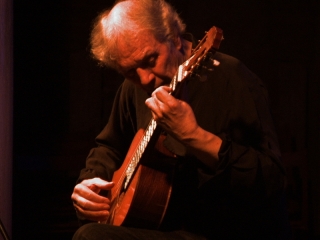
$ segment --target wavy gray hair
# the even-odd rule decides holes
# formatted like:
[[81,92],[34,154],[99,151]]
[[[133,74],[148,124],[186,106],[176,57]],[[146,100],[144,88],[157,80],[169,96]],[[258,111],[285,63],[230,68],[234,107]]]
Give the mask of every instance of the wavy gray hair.
[[[150,31],[159,42],[174,42],[176,38],[180,36],[185,30],[185,25],[173,7],[163,0],[127,0],[125,1],[117,1],[114,7],[103,12],[96,18],[91,35],[91,51],[94,57],[104,65],[109,67],[116,68],[118,56],[117,43],[120,39],[125,41],[129,44],[135,41],[141,32]],[[118,4],[122,4],[121,12],[117,6]]]

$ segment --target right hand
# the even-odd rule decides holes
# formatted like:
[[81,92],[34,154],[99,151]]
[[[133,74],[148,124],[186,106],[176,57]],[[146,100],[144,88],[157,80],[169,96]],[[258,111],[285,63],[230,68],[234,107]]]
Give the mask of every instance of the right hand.
[[76,185],[72,194],[71,197],[78,216],[81,219],[85,219],[93,221],[106,221],[109,215],[110,204],[110,200],[106,197],[99,195],[100,190],[110,190],[114,185],[114,183],[103,180],[99,178],[94,178],[92,179],[87,179]]

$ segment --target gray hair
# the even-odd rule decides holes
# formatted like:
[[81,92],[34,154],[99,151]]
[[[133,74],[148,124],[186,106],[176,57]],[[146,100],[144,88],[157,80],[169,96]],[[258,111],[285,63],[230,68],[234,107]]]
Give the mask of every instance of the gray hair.
[[125,41],[129,44],[135,41],[140,33],[147,31],[151,32],[159,42],[174,42],[176,38],[181,36],[185,30],[185,25],[173,7],[163,0],[127,0],[125,1],[119,1],[113,6],[126,2],[121,10],[122,11],[113,11],[114,7],[103,12],[99,15],[95,21],[91,36],[91,51],[94,57],[104,65],[109,67],[116,68],[117,61],[118,57],[117,44],[119,40]]

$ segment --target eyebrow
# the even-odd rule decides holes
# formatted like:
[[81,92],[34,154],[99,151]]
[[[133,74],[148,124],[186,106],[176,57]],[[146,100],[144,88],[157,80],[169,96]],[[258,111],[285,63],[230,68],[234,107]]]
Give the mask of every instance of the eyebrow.
[[145,61],[152,57],[156,56],[157,55],[159,54],[157,52],[153,50],[154,51],[147,51],[143,56],[142,54],[142,58],[138,59],[134,59],[135,62],[140,63]]
[[131,71],[129,70],[134,69],[138,67],[139,66],[147,64],[150,58],[155,57],[158,55],[160,55],[155,51],[151,51],[147,52],[141,59],[134,59],[134,64],[131,65],[124,68],[124,72]]

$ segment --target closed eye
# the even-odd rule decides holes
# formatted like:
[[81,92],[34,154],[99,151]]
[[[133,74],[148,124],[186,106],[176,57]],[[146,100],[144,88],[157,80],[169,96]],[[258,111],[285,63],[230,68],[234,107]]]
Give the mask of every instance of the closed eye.
[[155,53],[148,56],[147,56],[137,64],[137,66],[131,68],[123,73],[123,75],[127,78],[133,79],[133,78],[137,77],[136,69],[139,68],[146,69],[155,67],[157,61],[158,55],[159,54]]
[[155,53],[155,54],[150,55],[145,58],[142,62],[140,67],[143,68],[152,68],[156,65],[157,57],[158,59],[158,54]]

